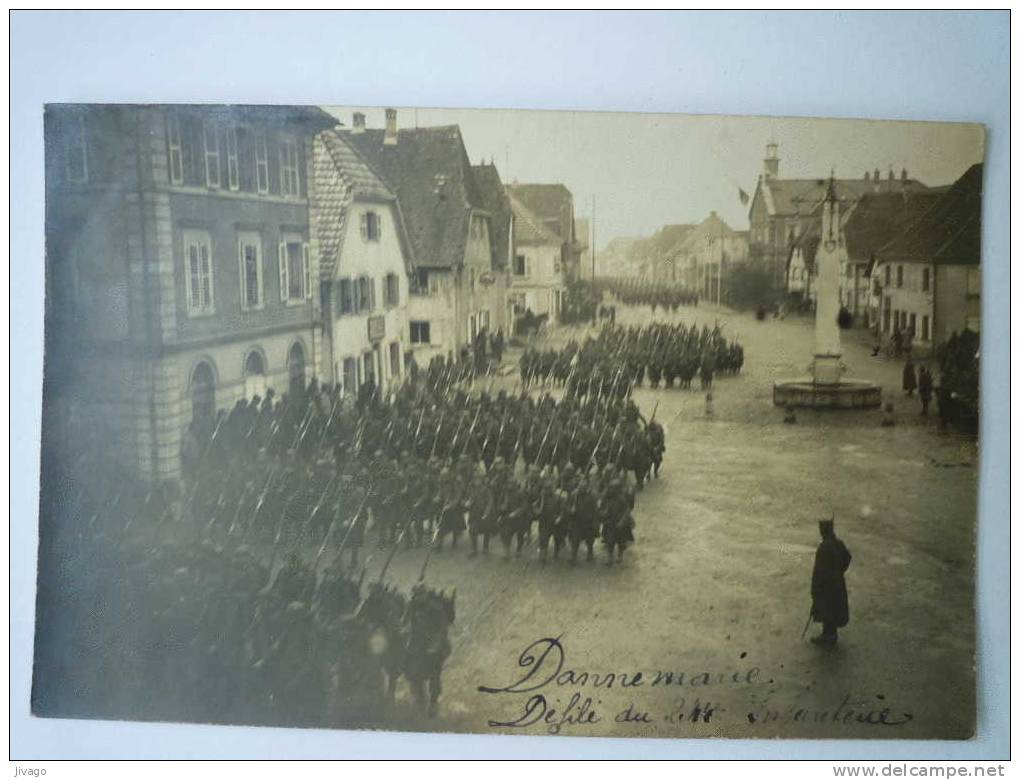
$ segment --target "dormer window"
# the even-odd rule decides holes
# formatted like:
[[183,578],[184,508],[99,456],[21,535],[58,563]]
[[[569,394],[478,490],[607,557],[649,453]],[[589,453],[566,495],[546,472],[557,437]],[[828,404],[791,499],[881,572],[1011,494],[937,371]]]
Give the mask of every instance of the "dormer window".
[[360,226],[361,236],[364,241],[368,241],[379,242],[381,234],[381,219],[379,213],[372,211],[362,212]]

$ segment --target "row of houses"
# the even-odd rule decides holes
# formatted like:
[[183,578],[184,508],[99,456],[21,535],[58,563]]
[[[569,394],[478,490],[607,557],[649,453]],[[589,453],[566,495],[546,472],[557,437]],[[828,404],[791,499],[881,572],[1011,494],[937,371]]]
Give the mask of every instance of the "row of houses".
[[182,441],[189,426],[208,423],[240,399],[302,395],[313,377],[353,393],[368,381],[382,388],[401,380],[413,360],[422,366],[435,355],[454,355],[483,332],[512,334],[516,316],[527,311],[557,319],[566,283],[575,275],[587,245],[576,236],[572,195],[564,185],[504,184],[494,164],[471,165],[458,126],[398,129],[396,110],[386,110],[385,128],[369,128],[360,112],[346,128],[333,115],[315,108],[277,106],[48,106],[45,116],[46,172],[46,365],[44,382],[45,438],[102,443],[104,453],[155,479],[178,476]]
[[701,222],[665,225],[649,237],[636,239],[618,238],[608,243],[601,255],[612,268],[604,273],[635,276],[646,281],[661,284],[680,284],[706,298],[714,300],[723,293],[727,269],[746,262],[748,252],[748,232],[735,230],[713,211]]
[[952,185],[932,187],[908,175],[908,170],[868,171],[858,178],[781,179],[777,143],[767,145],[762,170],[749,205],[749,231],[735,231],[713,212],[701,223],[667,225],[648,238],[616,237],[599,254],[602,274],[631,276],[662,283],[680,283],[709,300],[726,299],[727,285],[740,265],[755,265],[772,284],[759,292],[764,303],[777,291],[811,306],[815,300],[815,261],[821,237],[823,203],[830,186],[836,194],[839,230],[837,250],[841,266],[840,302],[859,325],[877,328],[882,334],[909,333],[920,343],[942,341],[955,331],[980,329],[980,229],[982,165],[973,165]]
[[[884,180],[877,171],[857,182],[833,179],[839,228],[836,251],[840,261],[840,305],[850,313],[856,323],[890,336],[898,331],[925,345],[944,340],[955,331],[980,331],[980,229],[982,166],[976,163],[950,186],[930,187],[909,178],[904,169],[897,178],[891,170]],[[775,216],[788,231],[785,267],[785,288],[792,297],[813,304],[815,300],[816,258],[820,242],[822,198],[813,200],[827,184],[802,186],[797,216]],[[758,193],[792,189],[764,177]],[[757,231],[752,220],[752,236]]]

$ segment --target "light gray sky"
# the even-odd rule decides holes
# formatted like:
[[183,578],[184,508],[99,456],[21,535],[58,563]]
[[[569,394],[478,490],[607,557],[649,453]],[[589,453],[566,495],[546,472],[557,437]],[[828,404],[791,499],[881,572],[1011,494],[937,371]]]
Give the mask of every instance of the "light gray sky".
[[[647,236],[665,224],[700,221],[714,210],[736,229],[746,229],[748,208],[739,202],[738,186],[753,196],[767,142],[772,138],[779,144],[780,178],[821,178],[834,168],[838,178],[856,178],[878,167],[885,177],[891,164],[898,176],[905,166],[910,176],[932,186],[951,183],[984,155],[984,133],[981,125],[860,120],[705,116],[672,114],[501,110],[398,108],[398,127],[459,124],[472,164],[493,158],[505,182],[562,182],[574,193],[576,217],[589,217],[596,199],[596,245],[601,247],[616,236]],[[384,108],[328,108],[349,128],[353,111],[364,111],[368,127],[384,127]]]

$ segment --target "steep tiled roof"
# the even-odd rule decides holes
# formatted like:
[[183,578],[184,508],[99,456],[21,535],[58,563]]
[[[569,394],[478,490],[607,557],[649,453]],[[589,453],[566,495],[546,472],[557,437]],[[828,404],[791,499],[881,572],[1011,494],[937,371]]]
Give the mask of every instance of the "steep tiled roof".
[[948,190],[947,186],[917,192],[883,193],[870,193],[863,196],[856,205],[846,221],[844,231],[848,256],[851,261],[868,262],[877,250],[893,239],[918,217],[926,211]]
[[[770,204],[770,211],[777,215],[805,215],[813,213],[825,196],[829,179],[769,179],[763,180],[763,188],[766,192],[766,202]],[[842,202],[852,202],[870,193],[889,193],[916,192],[928,189],[925,185],[914,179],[901,180],[897,179],[879,181],[859,179],[836,179],[835,185],[838,198]]]
[[509,198],[514,217],[514,237],[516,245],[544,245],[561,246],[563,242],[560,236],[545,226],[540,218],[518,200],[514,195],[510,194]]
[[472,167],[473,176],[485,208],[490,213],[491,225],[490,239],[492,243],[493,263],[496,268],[508,268],[509,241],[512,218],[512,207],[496,167],[492,164],[483,164]]
[[484,210],[485,204],[471,171],[458,126],[441,126],[398,130],[396,145],[383,145],[384,131],[374,129],[355,134],[347,132],[343,134],[396,194],[402,210],[417,266],[450,268],[462,264],[464,260],[472,209]]
[[937,264],[980,265],[981,242],[980,233],[983,165],[975,163],[931,207],[918,217],[900,234],[878,250],[877,257],[880,262],[932,262]]
[[508,188],[512,196],[525,206],[549,228],[559,235],[563,242],[573,241],[572,208],[573,196],[569,189],[561,183],[551,184],[523,184],[513,183]]
[[373,171],[367,163],[344,139],[343,134],[332,129],[316,134],[313,143],[313,174],[314,184],[312,200],[315,211],[319,244],[320,274],[325,279],[331,279],[340,261],[344,236],[351,203],[356,199],[390,202],[395,201],[395,195]]

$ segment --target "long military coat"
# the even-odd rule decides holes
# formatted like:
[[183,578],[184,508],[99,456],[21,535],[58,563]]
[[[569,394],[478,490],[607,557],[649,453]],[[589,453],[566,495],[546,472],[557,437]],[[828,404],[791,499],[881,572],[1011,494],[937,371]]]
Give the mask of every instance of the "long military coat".
[[844,575],[851,562],[851,554],[843,542],[834,536],[822,540],[816,551],[811,587],[812,599],[812,615],[815,622],[831,623],[838,627],[846,626],[849,621],[848,598]]

